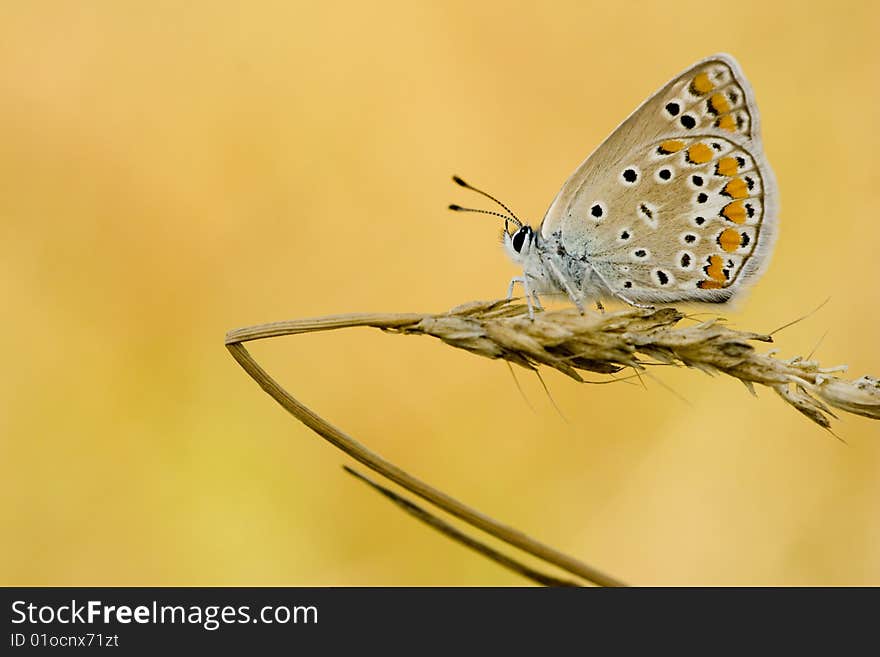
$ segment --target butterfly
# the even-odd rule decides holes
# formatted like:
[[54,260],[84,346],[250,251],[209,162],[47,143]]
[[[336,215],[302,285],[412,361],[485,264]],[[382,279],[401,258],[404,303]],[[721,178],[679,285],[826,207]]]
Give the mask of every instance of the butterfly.
[[508,207],[490,195],[454,177],[455,182],[498,203],[506,213],[451,206],[453,210],[482,212],[504,218],[503,246],[513,261],[522,267],[522,275],[511,280],[507,296],[511,298],[516,282],[523,285],[531,317],[540,305],[539,295],[566,295],[583,313],[585,301],[615,298],[639,308],[672,301],[726,303],[764,273],[777,233],[778,195],[774,176],[763,151],[759,115],[752,90],[734,57],[719,53],[694,64],[653,94],[610,134],[564,183],[536,230],[520,221]]

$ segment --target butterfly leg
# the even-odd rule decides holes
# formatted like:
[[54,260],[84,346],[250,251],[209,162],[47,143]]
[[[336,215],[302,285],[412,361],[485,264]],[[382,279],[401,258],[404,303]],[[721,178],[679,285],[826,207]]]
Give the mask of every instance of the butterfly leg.
[[585,311],[582,301],[579,295],[575,294],[568,281],[564,276],[556,264],[552,259],[548,258],[543,261],[550,267],[552,272],[558,281],[562,285],[570,299],[577,308],[580,314],[583,315]]
[[593,272],[600,280],[606,288],[608,290],[617,298],[631,306],[643,309],[653,310],[655,306],[642,304],[634,301],[630,299],[623,294],[619,292],[612,290],[604,277],[593,267]]
[[511,300],[513,297],[514,290],[516,283],[522,283],[523,287],[527,289],[527,285],[524,277],[515,277],[510,280],[507,296],[507,300]]
[[545,310],[540,302],[537,292],[532,292],[532,297],[534,304],[535,308],[536,308],[541,311]]
[[512,278],[509,285],[507,299],[509,300],[513,298],[514,287],[516,283],[522,283],[524,290],[524,296],[527,303],[529,315],[530,319],[534,319],[535,311],[536,306],[539,310],[543,310],[543,308],[538,300],[537,293],[533,292],[528,284],[526,276]]
[[655,306],[636,302],[619,293],[615,293],[615,296],[629,305],[637,308],[649,310],[654,310]]

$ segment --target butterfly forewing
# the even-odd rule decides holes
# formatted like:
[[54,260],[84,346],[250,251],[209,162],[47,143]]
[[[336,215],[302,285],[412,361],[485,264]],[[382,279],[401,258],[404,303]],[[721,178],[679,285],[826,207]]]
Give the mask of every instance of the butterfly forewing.
[[540,230],[545,238],[560,233],[567,252],[576,257],[585,258],[614,293],[635,301],[670,301],[679,299],[725,301],[746,278],[759,270],[775,235],[775,184],[763,154],[758,131],[759,121],[750,88],[732,57],[718,54],[691,67],[646,101],[570,176],[548,211]]

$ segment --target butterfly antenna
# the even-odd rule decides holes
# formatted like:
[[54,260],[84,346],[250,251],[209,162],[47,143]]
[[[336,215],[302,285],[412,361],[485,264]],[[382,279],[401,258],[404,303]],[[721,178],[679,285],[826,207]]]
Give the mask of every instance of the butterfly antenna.
[[509,217],[517,226],[521,228],[523,224],[507,205],[488,193],[471,185],[455,174],[452,179],[458,185],[475,192],[491,200],[501,207],[508,213]]
[[471,212],[485,214],[499,217],[505,220],[505,228],[508,221],[510,221],[516,224],[518,228],[522,228],[522,223],[518,220],[498,212],[472,208],[467,208],[454,204],[450,204],[448,209],[458,212]]

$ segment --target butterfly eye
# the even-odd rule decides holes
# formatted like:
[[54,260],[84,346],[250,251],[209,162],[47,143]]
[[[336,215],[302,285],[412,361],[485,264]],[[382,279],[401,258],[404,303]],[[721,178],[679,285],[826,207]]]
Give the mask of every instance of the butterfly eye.
[[520,253],[523,247],[528,231],[526,228],[524,228],[517,231],[512,240],[512,244],[514,249],[517,253]]

